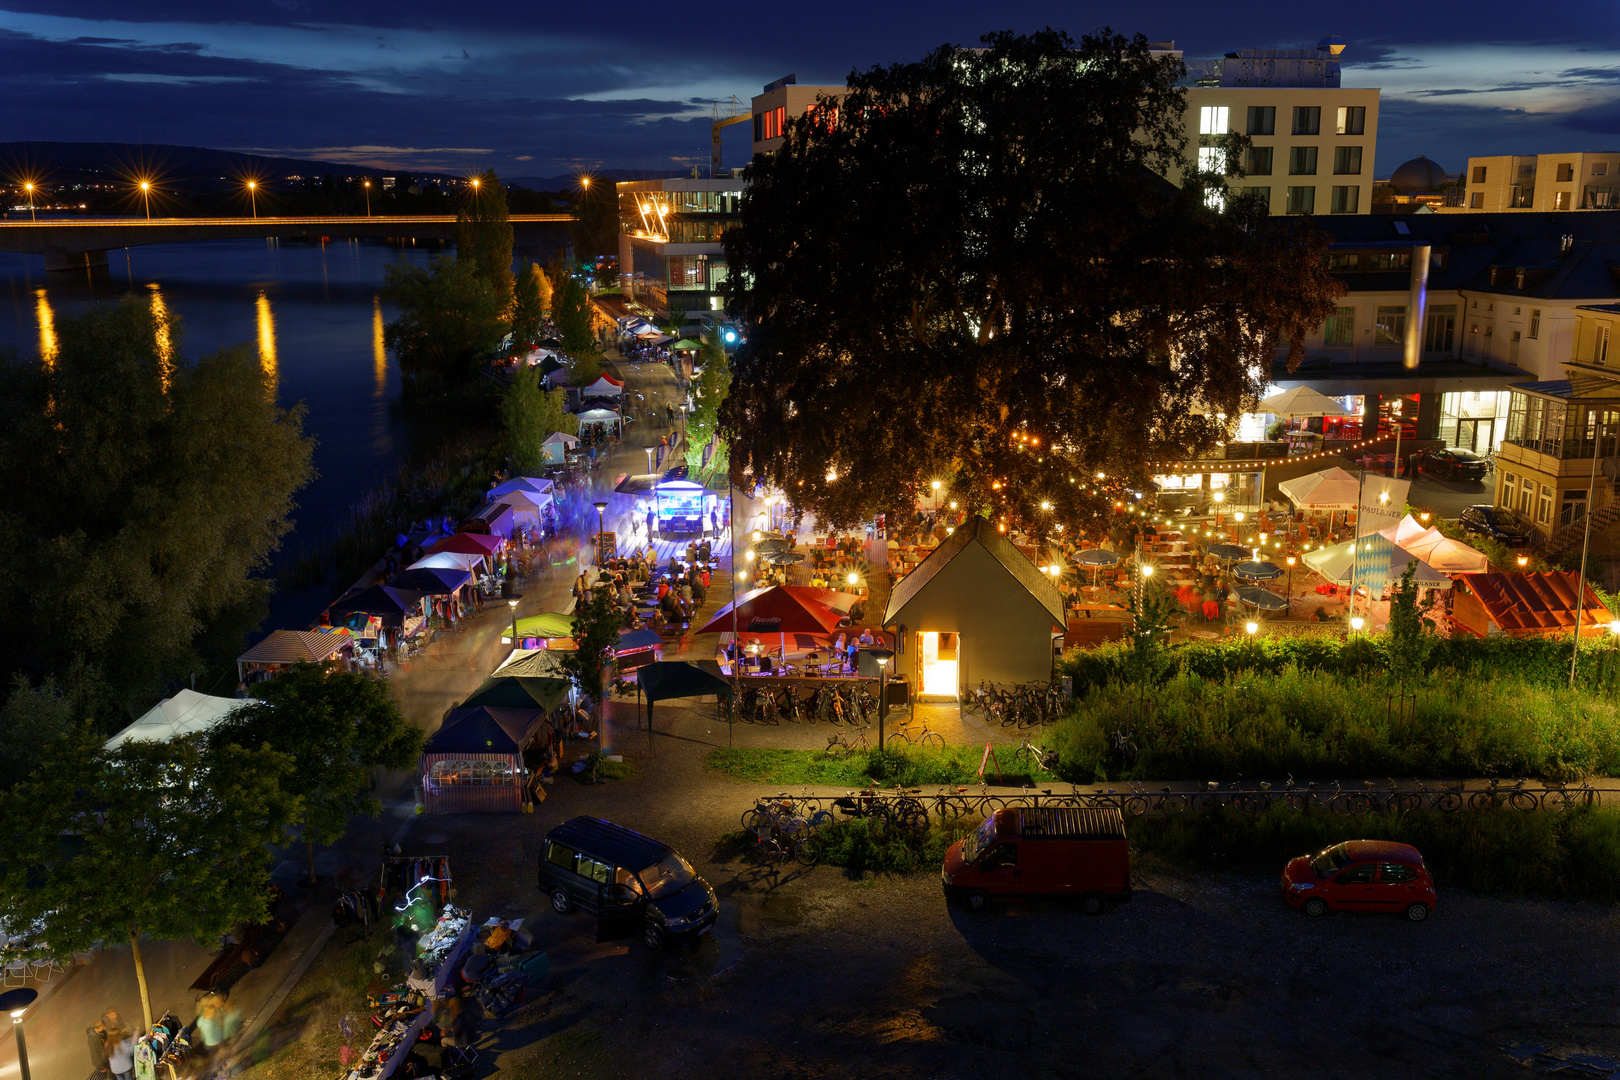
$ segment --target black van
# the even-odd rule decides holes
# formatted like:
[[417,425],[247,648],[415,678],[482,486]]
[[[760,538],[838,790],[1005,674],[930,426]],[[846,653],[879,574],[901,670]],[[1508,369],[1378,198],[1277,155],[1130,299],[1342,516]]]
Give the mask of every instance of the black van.
[[538,888],[549,895],[553,910],[565,914],[577,908],[597,915],[597,942],[640,936],[647,949],[656,951],[672,938],[694,943],[715,925],[719,907],[713,888],[671,847],[637,832],[598,818],[579,816],[553,829],[544,840],[538,871]]

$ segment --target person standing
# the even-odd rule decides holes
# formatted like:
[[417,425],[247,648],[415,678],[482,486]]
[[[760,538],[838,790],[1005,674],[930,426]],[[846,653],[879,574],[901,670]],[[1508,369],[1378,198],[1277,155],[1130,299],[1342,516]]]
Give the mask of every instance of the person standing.
[[122,1024],[118,1014],[110,1009],[103,1019],[103,1044],[106,1055],[106,1067],[115,1080],[134,1080],[134,1052],[135,1046],[134,1033]]

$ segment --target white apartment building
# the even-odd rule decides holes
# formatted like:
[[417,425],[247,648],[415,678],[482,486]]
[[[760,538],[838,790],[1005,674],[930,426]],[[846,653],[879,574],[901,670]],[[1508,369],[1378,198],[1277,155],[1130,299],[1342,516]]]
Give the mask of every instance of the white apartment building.
[[1470,157],[1465,175],[1466,187],[1461,211],[1484,212],[1588,210],[1620,208],[1620,151],[1546,154],[1531,156]]

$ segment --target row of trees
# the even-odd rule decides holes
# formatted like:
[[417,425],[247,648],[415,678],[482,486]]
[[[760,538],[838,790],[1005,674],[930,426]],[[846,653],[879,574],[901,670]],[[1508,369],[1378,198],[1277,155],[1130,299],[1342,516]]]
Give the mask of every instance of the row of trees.
[[340,840],[352,815],[381,812],[371,788],[373,769],[409,767],[421,752],[422,732],[404,718],[385,684],[365,676],[303,665],[260,687],[260,697],[242,705],[211,731],[165,742],[126,742],[111,750],[78,711],[85,705],[54,685],[19,688],[0,715],[4,749],[23,753],[0,773],[0,829],[7,838],[7,854],[0,866],[0,905],[12,927],[37,927],[34,948],[42,955],[61,959],[81,950],[128,941],[133,951],[146,1025],[153,1023],[140,940],[186,938],[210,945],[239,924],[261,922],[267,915],[270,861],[291,827],[299,828],[313,874],[314,846]]
[[[919,61],[853,74],[847,98],[791,125],[782,149],[754,161],[740,227],[726,232],[728,306],[750,326],[720,420],[738,470],[792,493],[796,505],[834,526],[849,526],[884,506],[910,506],[932,479],[946,480],[950,497],[1043,534],[1058,520],[1082,528],[1105,520],[1122,489],[1146,485],[1152,462],[1189,457],[1225,438],[1226,421],[1254,402],[1281,347],[1298,363],[1304,338],[1331,313],[1342,288],[1326,273],[1325,239],[1298,220],[1267,221],[1246,200],[1221,201],[1228,178],[1201,171],[1186,145],[1182,62],[1154,55],[1146,40],[1102,32],[1079,40],[1049,29],[1032,35],[990,34],[980,50],[944,47]],[[1241,145],[1224,146],[1227,169]]]

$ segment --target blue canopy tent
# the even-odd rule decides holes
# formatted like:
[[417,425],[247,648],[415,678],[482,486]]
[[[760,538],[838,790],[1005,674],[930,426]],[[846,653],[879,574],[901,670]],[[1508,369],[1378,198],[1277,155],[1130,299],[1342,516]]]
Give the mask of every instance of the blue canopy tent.
[[730,698],[733,684],[722,675],[718,664],[713,661],[658,661],[637,668],[638,697],[645,695],[647,703],[649,746],[652,742],[652,706],[657,701],[672,698],[697,697],[714,694],[722,698]]
[[543,710],[480,706],[452,711],[424,747],[421,762],[421,779],[424,807],[429,813],[520,812],[525,783],[523,753],[546,716]]

